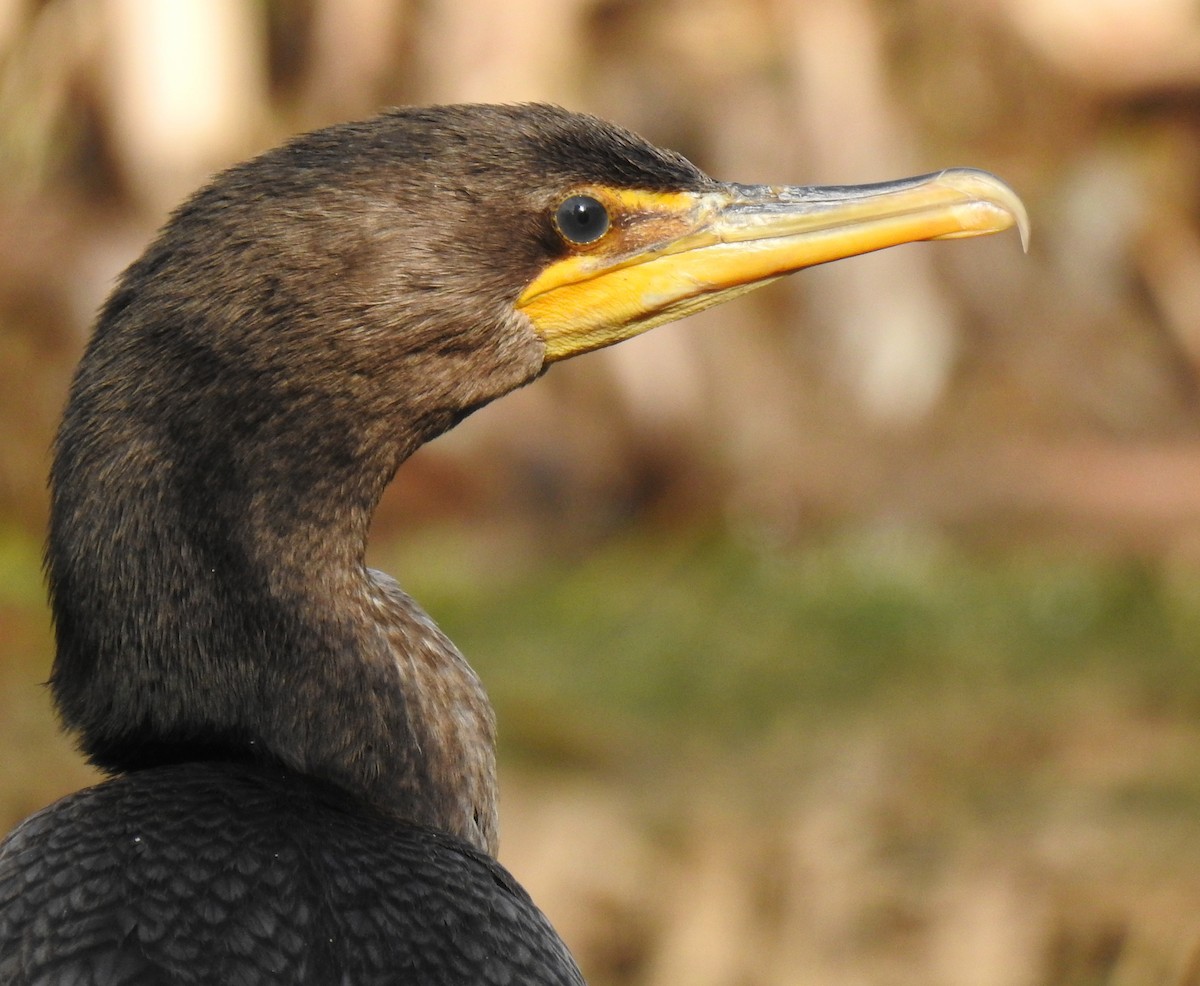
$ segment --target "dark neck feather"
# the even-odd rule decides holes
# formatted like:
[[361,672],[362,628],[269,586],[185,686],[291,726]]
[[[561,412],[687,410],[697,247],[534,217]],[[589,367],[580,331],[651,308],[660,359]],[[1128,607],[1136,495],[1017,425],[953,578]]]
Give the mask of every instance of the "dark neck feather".
[[486,849],[495,850],[493,722],[486,696],[466,662],[419,608],[389,580],[365,569],[363,555],[369,514],[391,468],[378,465],[370,483],[347,461],[342,477],[326,457],[320,483],[306,490],[280,463],[252,473],[256,483],[241,481],[235,465],[213,462],[211,450],[171,443],[153,429],[123,428],[119,417],[80,413],[81,397],[60,436],[55,472],[54,513],[48,560],[59,646],[52,684],[60,711],[94,763],[115,771],[200,759],[265,760],[332,781],[354,795],[401,817],[454,833]]
[[465,345],[451,334],[442,349],[426,328],[414,344],[402,306],[388,312],[381,332],[338,332],[340,313],[307,309],[323,287],[295,280],[286,304],[257,302],[249,329],[197,289],[166,243],[135,265],[105,310],[76,377],[56,448],[47,565],[59,647],[51,683],[63,719],[94,763],[114,772],[202,758],[270,761],[331,781],[356,798],[406,819],[447,831],[494,852],[496,835],[492,712],[479,682],[452,644],[394,583],[365,569],[364,550],[371,513],[401,460],[477,406],[533,378],[541,367],[542,344],[515,321]]

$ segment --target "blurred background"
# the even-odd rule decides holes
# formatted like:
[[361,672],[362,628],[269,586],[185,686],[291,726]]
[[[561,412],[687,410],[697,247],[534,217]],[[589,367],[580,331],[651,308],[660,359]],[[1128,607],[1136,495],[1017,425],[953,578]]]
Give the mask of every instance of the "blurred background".
[[1014,235],[906,247],[809,271],[732,304],[568,364],[477,415],[408,462],[379,512],[371,558],[423,601],[480,672],[498,707],[502,737],[503,857],[561,929],[594,986],[850,983],[976,986],[1200,984],[1200,8],[1191,0],[50,0],[0,0],[0,829],[94,777],[57,731],[43,685],[52,653],[40,571],[48,448],[69,380],[99,302],[172,207],[212,171],[305,130],[400,103],[543,100],[601,114],[681,152],[718,178],[748,182],[857,183],[969,164],[999,173],[1024,197],[1034,222],[1030,255]]

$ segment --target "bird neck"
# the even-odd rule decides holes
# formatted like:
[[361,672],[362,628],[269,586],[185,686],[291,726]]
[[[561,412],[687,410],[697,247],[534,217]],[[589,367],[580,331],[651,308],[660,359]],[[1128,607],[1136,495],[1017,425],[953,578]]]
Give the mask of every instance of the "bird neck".
[[496,842],[493,715],[482,686],[464,659],[428,617],[389,578],[367,570],[363,560],[370,515],[398,460],[419,441],[355,447],[337,438],[290,444],[275,435],[269,445],[234,455],[221,427],[198,429],[182,441],[178,414],[169,428],[89,394],[105,391],[78,384],[57,447],[48,563],[58,642],[52,686],[62,715],[94,762],[114,772],[204,758],[271,762],[332,782],[354,797],[399,817],[446,831],[494,853]]

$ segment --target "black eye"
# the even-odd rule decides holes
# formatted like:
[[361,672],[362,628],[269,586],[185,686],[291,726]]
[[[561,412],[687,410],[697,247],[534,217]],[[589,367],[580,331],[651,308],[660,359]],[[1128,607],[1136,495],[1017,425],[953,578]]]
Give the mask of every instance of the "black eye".
[[558,229],[565,239],[574,244],[586,244],[594,242],[604,235],[609,228],[609,215],[604,205],[593,197],[585,195],[576,195],[568,198],[557,208],[555,218]]

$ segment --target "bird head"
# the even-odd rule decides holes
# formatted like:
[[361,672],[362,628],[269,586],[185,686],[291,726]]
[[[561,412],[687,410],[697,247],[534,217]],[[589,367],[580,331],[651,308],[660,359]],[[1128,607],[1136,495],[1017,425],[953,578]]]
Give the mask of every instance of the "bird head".
[[964,168],[874,185],[832,187],[743,185],[714,181],[683,158],[596,118],[542,105],[414,107],[304,135],[219,177],[178,212],[159,243],[127,276],[125,285],[147,311],[175,313],[168,348],[176,351],[181,374],[236,391],[224,401],[239,414],[258,407],[260,419],[285,418],[300,401],[321,404],[328,421],[344,415],[359,434],[370,434],[369,421],[406,420],[417,444],[450,426],[471,410],[537,376],[549,363],[613,344],[806,267],[906,242],[977,235],[1018,226],[1025,237],[1028,223],[1021,202],[1008,187],[987,173]]

